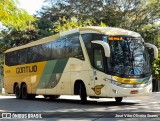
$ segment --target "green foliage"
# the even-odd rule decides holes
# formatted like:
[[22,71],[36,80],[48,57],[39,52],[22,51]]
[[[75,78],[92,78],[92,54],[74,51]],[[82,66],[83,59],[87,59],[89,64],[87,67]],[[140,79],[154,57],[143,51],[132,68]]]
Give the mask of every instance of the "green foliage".
[[84,20],[86,21],[80,20],[79,20],[74,17],[68,20],[67,21],[66,17],[64,17],[60,19],[57,23],[57,25],[56,25],[54,30],[56,31],[54,32],[61,32],[76,28],[87,26],[107,26],[102,22],[99,24],[94,21],[95,20],[90,19]]
[[18,3],[18,1],[16,0],[0,0],[0,23],[1,21],[3,25],[9,28],[13,28],[19,30],[24,30],[26,29],[29,24],[30,26],[30,22],[35,20],[35,18],[27,13],[26,11],[17,7]]
[[140,26],[147,25],[150,23],[154,23],[155,20],[159,19],[160,11],[159,13],[160,8],[160,4],[159,0],[45,0],[48,4],[48,6],[44,6],[42,11],[41,12],[43,18],[43,16],[51,18],[51,20],[55,21],[59,19],[59,17],[61,17],[65,16],[70,18],[75,17],[78,19],[82,19],[84,20],[89,19],[93,19],[100,23],[102,21],[109,26],[120,27],[135,30],[137,30],[142,27]]
[[0,52],[4,52],[7,49],[16,46],[21,45],[27,43],[32,40],[33,40],[37,37],[35,27],[33,24],[34,21],[36,20],[35,17],[34,17],[30,15],[24,10],[20,8],[17,7],[19,3],[18,4],[18,0],[0,0],[0,22],[7,28],[5,29],[1,29],[0,32]]
[[160,79],[160,58],[156,59],[153,63],[153,74],[155,79]]
[[45,17],[41,17],[43,18],[37,19],[37,21],[35,23],[37,27],[37,30],[39,38],[41,38],[55,34],[54,33],[53,22],[49,19]]
[[[160,30],[158,25],[156,24],[151,24],[149,25],[145,25],[138,30],[138,32],[142,35],[145,40],[145,42],[148,42],[156,45],[157,46],[159,51],[160,52]],[[159,58],[160,57],[160,53],[159,54]]]
[[2,31],[1,36],[3,36],[3,37],[0,42],[1,42],[0,45],[1,48],[0,49],[1,52],[5,51],[6,49],[18,46],[25,44],[29,43],[28,42],[36,40],[38,38],[37,31],[36,32],[35,28],[31,28],[33,27],[29,28],[25,29],[27,30],[22,31],[14,29],[11,29],[13,30],[9,32],[7,31]]

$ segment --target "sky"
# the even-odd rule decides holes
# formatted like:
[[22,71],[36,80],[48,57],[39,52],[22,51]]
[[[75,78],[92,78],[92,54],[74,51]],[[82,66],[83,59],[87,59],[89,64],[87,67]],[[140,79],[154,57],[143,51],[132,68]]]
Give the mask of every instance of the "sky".
[[44,0],[19,0],[20,6],[20,8],[22,8],[26,10],[30,15],[36,14],[36,10],[37,12],[42,6]]

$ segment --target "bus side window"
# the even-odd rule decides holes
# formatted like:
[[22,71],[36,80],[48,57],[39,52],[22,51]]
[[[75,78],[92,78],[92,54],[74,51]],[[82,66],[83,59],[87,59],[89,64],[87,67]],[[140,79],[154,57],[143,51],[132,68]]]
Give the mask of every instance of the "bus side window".
[[39,45],[37,46],[35,46],[28,48],[28,58],[27,59],[28,63],[40,62],[41,61],[41,57],[39,53]]
[[17,65],[17,55],[16,51],[14,51],[12,52],[6,53],[5,56],[5,64],[8,66],[12,66]]
[[17,62],[18,60],[17,64],[20,65],[21,64],[25,64],[27,61],[27,49],[24,49],[17,51]]
[[85,46],[87,50],[88,55],[92,66],[94,65],[93,62],[93,54],[91,45],[91,41],[99,40],[103,40],[104,39],[104,35],[96,33],[85,33],[87,34],[83,34],[81,35],[84,42]]
[[104,60],[103,56],[104,58],[102,49],[94,49],[94,60],[93,58],[94,62],[94,67],[99,70],[104,72]]
[[63,37],[61,37],[57,39],[56,40],[51,42],[52,44],[52,49],[51,58],[52,60],[57,59],[61,59],[65,58],[66,54],[65,56],[65,38]]
[[45,60],[47,61],[55,58],[52,58],[52,43],[50,42],[48,43],[46,43],[42,45],[42,52],[41,50],[43,57],[44,55]]
[[79,38],[79,34],[77,32],[76,34],[68,35],[66,41],[66,48],[65,46],[66,50],[65,48],[66,52],[67,50],[66,57],[72,57],[77,58],[83,60],[84,60],[84,56],[82,50]]

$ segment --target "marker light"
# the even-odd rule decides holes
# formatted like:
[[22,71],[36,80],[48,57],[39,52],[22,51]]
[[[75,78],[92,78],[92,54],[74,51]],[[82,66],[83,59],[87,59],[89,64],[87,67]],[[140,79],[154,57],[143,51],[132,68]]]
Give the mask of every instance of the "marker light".
[[118,41],[122,40],[122,37],[117,37],[111,36],[113,37],[109,37],[108,40],[112,41],[113,40]]

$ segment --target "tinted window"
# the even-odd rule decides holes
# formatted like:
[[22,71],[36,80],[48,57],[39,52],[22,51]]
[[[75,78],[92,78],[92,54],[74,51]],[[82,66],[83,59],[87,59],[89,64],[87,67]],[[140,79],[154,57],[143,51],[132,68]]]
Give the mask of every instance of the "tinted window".
[[43,46],[41,45],[37,45],[39,46],[36,46],[28,48],[28,63],[38,62],[46,60],[45,57],[44,51],[43,50]]
[[23,50],[15,51],[16,53],[17,60],[17,64],[25,64],[27,61],[27,49],[21,49]]
[[52,42],[52,59],[58,59],[65,58],[65,53],[66,55],[65,51],[65,47],[66,43],[65,39],[66,40],[63,36],[62,38],[59,38]]
[[66,57],[74,57],[80,59],[82,59],[83,61],[84,58],[82,50],[80,43],[79,36],[78,32],[77,34],[74,34],[67,36],[66,41],[66,47],[65,51],[66,53]]
[[98,48],[99,49],[94,49],[94,67],[99,70],[104,71],[104,65],[103,56],[104,58],[103,54],[103,50]]
[[48,42],[50,43],[46,43],[42,45],[41,53],[42,51],[41,55],[43,55],[45,59],[43,60],[49,60],[56,59],[52,57],[52,42]]
[[105,35],[92,33],[88,33],[86,34],[82,34],[82,38],[84,42],[85,46],[87,50],[88,55],[90,59],[91,64],[93,65],[93,54],[91,46],[91,41],[99,40],[103,40]]
[[8,53],[7,52],[5,56],[6,60],[6,65],[10,66],[23,64],[27,63],[31,63],[45,61],[57,59],[61,59],[65,58],[74,57],[80,59],[84,59],[83,53],[81,47],[79,39],[79,34],[77,33],[75,34],[73,34],[59,38],[51,42],[46,43],[39,45],[16,51]]
[[17,55],[15,50],[14,52],[10,52],[5,54],[5,61],[6,65],[10,66],[17,65]]

